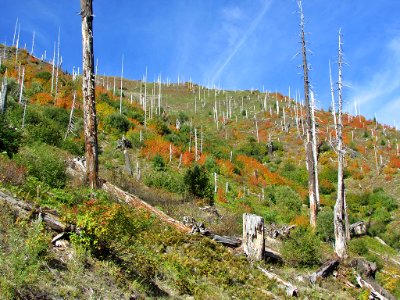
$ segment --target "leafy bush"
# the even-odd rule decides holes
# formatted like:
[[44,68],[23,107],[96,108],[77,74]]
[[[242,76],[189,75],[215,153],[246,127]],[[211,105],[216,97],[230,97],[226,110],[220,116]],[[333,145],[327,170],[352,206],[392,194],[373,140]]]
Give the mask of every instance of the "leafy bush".
[[52,75],[50,72],[46,71],[41,71],[43,72],[38,72],[35,77],[38,78],[43,79],[47,81],[51,79]]
[[165,163],[163,157],[160,155],[158,154],[152,159],[153,167],[156,171],[161,171],[165,170]]
[[13,128],[11,128],[5,118],[1,117],[0,120],[0,153],[4,151],[5,152],[6,152],[9,157],[11,157],[18,151],[21,141],[21,135],[19,131]]
[[44,144],[39,144],[31,146],[30,148],[25,147],[16,155],[16,159],[20,165],[26,166],[29,175],[33,176],[52,187],[61,187],[65,186],[66,178],[65,167],[64,162],[60,154],[60,150],[54,147]]
[[157,134],[161,135],[165,135],[170,133],[170,130],[168,126],[163,120],[161,117],[158,116],[148,121],[148,126],[154,128]]
[[291,221],[295,216],[299,215],[302,205],[302,201],[299,195],[293,190],[287,186],[271,186],[266,189],[265,193],[267,201],[271,201],[274,205],[274,208],[281,218],[283,222],[287,223]]
[[210,182],[209,178],[208,173],[204,166],[200,166],[196,164],[187,170],[184,176],[184,183],[188,192],[192,195],[196,197],[208,199],[211,205],[213,201],[213,188]]
[[183,181],[183,177],[178,173],[171,174],[173,173],[166,171],[160,171],[156,172],[151,172],[146,174],[144,179],[144,183],[149,186],[165,189],[173,193],[177,193],[182,194],[185,190],[185,186]]
[[311,267],[320,263],[321,257],[322,256],[321,249],[320,241],[311,230],[305,227],[301,226],[293,230],[290,234],[289,238],[283,242],[282,251],[283,259],[293,266],[307,267]]
[[106,117],[105,122],[106,126],[108,126],[110,128],[115,129],[122,133],[124,133],[128,131],[132,124],[129,121],[126,116],[123,115],[118,113],[114,113]]
[[330,242],[334,241],[334,233],[333,212],[331,208],[327,207],[326,207],[318,214],[317,223],[317,234],[321,239],[322,241],[326,242]]
[[[0,292],[4,299],[30,299],[39,289],[38,287],[45,273],[45,260],[49,244],[49,237],[43,233],[43,227],[41,221],[35,221],[32,225],[25,222],[15,223],[9,216],[7,219],[2,210],[2,220],[0,224],[3,232],[0,236],[0,246],[2,246],[2,251],[0,251]],[[13,215],[9,212],[8,215]]]

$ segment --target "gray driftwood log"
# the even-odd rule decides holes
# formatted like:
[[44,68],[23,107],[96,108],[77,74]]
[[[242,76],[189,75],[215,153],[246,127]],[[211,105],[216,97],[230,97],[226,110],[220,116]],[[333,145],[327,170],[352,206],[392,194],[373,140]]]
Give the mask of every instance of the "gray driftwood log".
[[323,264],[317,271],[311,274],[309,278],[311,283],[315,283],[319,280],[327,277],[331,274],[332,274],[335,269],[339,266],[339,259],[331,259]]
[[244,252],[250,260],[259,261],[264,259],[265,250],[264,227],[264,219],[261,217],[253,214],[249,214],[245,213],[243,216],[243,246]]
[[287,296],[296,297],[298,296],[298,288],[289,282],[286,281],[281,278],[277,275],[267,270],[260,267],[257,267],[258,269],[270,279],[272,279],[276,281],[279,286],[283,287],[286,291]]

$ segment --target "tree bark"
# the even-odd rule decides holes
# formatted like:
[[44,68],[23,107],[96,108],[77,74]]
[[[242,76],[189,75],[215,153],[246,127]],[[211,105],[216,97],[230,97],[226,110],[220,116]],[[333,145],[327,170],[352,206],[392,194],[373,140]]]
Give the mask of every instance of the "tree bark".
[[347,244],[346,224],[347,216],[345,198],[345,190],[343,168],[344,170],[344,156],[342,132],[342,68],[343,64],[341,42],[341,33],[339,30],[339,39],[338,72],[339,76],[338,85],[338,114],[336,130],[337,140],[338,168],[338,180],[337,199],[334,208],[334,223],[335,245],[335,251],[339,258],[344,259],[348,257]]
[[310,94],[308,68],[306,43],[305,39],[304,24],[304,14],[303,14],[301,1],[298,1],[298,5],[300,10],[300,15],[301,23],[300,21],[301,33],[302,57],[302,63],[304,78],[304,101],[306,112],[306,131],[307,135],[306,148],[306,160],[309,177],[308,180],[308,184],[310,207],[310,225],[314,228],[316,227],[318,208],[319,191],[318,190],[318,182],[317,184],[318,177],[316,173],[317,162],[313,155],[313,141],[316,140],[315,133],[313,130],[312,110],[310,102]]
[[98,153],[97,130],[97,126],[95,100],[95,88],[94,65],[93,42],[93,15],[92,0],[81,0],[82,33],[83,69],[83,84],[82,88],[84,100],[84,125],[85,141],[86,163],[86,173],[89,185],[93,189],[98,188],[99,184],[98,179]]
[[264,259],[265,248],[264,229],[264,219],[256,215],[244,213],[243,216],[243,244],[244,252],[250,260],[257,261]]

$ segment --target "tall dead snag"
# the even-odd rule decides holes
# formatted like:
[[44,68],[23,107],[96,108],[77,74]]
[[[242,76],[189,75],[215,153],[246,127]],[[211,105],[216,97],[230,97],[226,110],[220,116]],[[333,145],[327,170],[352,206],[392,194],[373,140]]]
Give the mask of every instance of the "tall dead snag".
[[345,197],[345,190],[343,168],[344,170],[344,155],[342,131],[342,72],[343,62],[342,51],[341,32],[339,29],[338,62],[338,110],[336,131],[337,139],[338,168],[338,180],[337,199],[334,208],[334,223],[335,245],[335,253],[342,259],[348,258],[347,243],[347,215]]
[[299,0],[298,3],[300,14],[300,25],[301,33],[300,33],[302,49],[302,63],[304,78],[304,101],[306,112],[306,131],[307,135],[306,146],[306,160],[309,177],[308,179],[310,210],[310,225],[314,228],[316,227],[319,202],[318,180],[317,163],[317,157],[313,153],[313,149],[316,149],[316,145],[312,145],[316,142],[316,134],[313,128],[315,128],[315,122],[312,117],[312,107],[310,101],[310,93],[307,57],[307,53],[304,28],[304,16],[302,8],[302,2]]
[[84,110],[84,127],[85,141],[86,163],[86,172],[89,186],[93,189],[98,187],[98,153],[97,130],[95,99],[95,86],[94,65],[93,42],[93,13],[92,0],[81,0],[82,33],[83,68],[82,90],[83,94]]
[[245,213],[243,216],[243,244],[244,252],[250,260],[254,261],[258,261],[264,259],[265,250],[264,227],[264,220],[263,218],[253,214],[249,214]]

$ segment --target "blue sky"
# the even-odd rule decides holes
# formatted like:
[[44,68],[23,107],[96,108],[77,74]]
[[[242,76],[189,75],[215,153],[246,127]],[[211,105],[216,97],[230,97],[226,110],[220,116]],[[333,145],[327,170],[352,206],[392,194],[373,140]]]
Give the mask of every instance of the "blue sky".
[[[295,90],[302,92],[302,78],[299,67],[302,58],[297,54],[300,48],[297,6],[295,0],[153,0],[140,1],[128,0],[107,1],[94,0],[94,12],[95,56],[99,62],[98,73],[118,76],[121,71],[121,59],[124,54],[124,76],[131,79],[141,79],[147,67],[149,81],[160,75],[176,82],[178,77],[205,85],[215,85],[228,89],[256,89],[282,92],[287,94],[290,85],[293,96]],[[307,37],[309,43],[312,84],[320,107],[329,108],[330,98],[328,60],[332,62],[333,76],[336,83],[337,39],[338,30],[342,27],[346,65],[343,73],[346,86],[345,99],[347,110],[354,113],[354,101],[362,113],[371,119],[376,114],[379,121],[392,125],[400,125],[400,20],[398,16],[400,1],[396,0],[367,1],[363,0],[338,0],[334,1],[304,0],[303,5],[306,21],[306,31],[310,33]],[[71,71],[73,66],[81,66],[81,34],[80,30],[79,1],[63,0],[20,0],[2,2],[2,17],[0,21],[0,42],[12,43],[16,17],[20,20],[21,32],[20,45],[27,44],[27,49],[31,48],[32,34],[35,30],[36,37],[34,54],[40,56],[46,49],[48,58],[52,55],[59,28],[61,32],[61,54],[63,58],[63,68]]]

